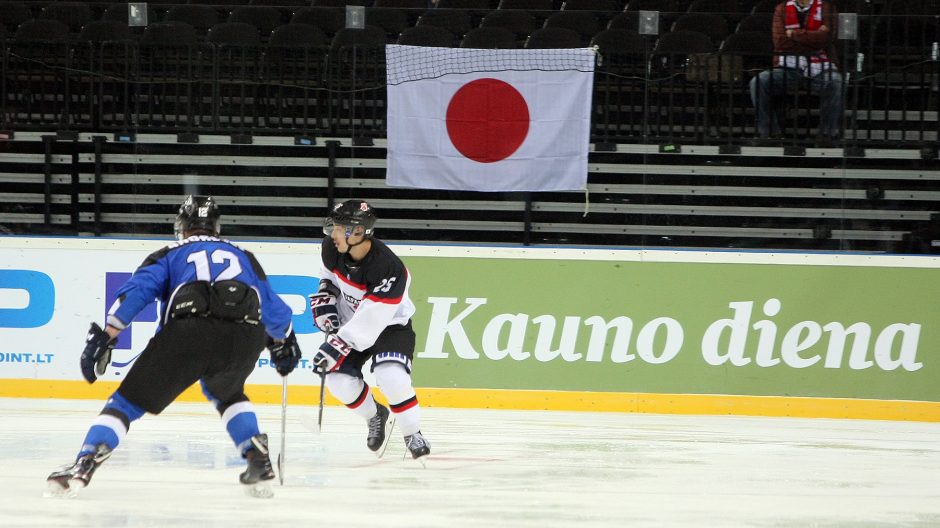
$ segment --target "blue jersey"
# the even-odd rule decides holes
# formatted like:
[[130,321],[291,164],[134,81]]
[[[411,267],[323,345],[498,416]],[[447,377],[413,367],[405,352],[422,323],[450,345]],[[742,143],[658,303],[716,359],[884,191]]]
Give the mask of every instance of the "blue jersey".
[[225,280],[238,280],[256,291],[261,303],[261,321],[270,337],[283,340],[291,330],[292,309],[272,290],[261,266],[251,253],[239,248],[229,241],[210,236],[199,235],[170,245],[150,255],[138,268],[133,275],[117,292],[117,299],[108,312],[108,324],[120,329],[125,328],[135,316],[155,299],[159,301],[161,310],[159,330],[167,323],[169,302],[181,286],[199,280],[213,282]]

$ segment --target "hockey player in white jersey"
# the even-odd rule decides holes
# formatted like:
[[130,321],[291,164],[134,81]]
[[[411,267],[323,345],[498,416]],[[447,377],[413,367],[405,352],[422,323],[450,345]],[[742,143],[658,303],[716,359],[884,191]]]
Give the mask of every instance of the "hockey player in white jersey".
[[[327,387],[332,395],[365,420],[368,425],[367,446],[381,457],[396,420],[412,458],[423,462],[431,447],[420,431],[420,409],[410,375],[416,338],[410,321],[416,309],[409,296],[410,276],[402,261],[381,241],[372,237],[377,215],[367,201],[349,200],[335,206],[325,223],[321,254],[321,279],[318,292],[309,296],[315,323],[328,337],[313,358],[315,369],[325,369]],[[374,400],[369,386],[363,379],[362,367],[370,357],[377,386],[388,400],[391,411]]]

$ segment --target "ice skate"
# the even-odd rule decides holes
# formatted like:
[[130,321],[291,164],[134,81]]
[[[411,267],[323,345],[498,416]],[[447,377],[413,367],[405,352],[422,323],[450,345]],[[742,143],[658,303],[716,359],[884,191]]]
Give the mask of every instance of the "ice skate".
[[260,434],[251,438],[252,447],[247,452],[245,456],[248,466],[244,472],[240,474],[240,482],[246,486],[245,490],[247,495],[258,498],[272,498],[274,494],[268,482],[274,479],[275,475],[269,455],[267,434]]
[[379,459],[383,456],[395,424],[395,418],[386,407],[376,402],[377,412],[368,422],[368,428],[367,445],[370,450],[374,451]]
[[406,446],[411,454],[413,459],[419,462],[423,467],[427,467],[427,458],[430,453],[430,445],[419,430],[418,432],[412,435],[408,435],[404,437]]
[[88,453],[78,457],[74,464],[63,468],[47,476],[47,489],[43,496],[47,497],[72,497],[89,484],[92,477],[99,466],[110,457],[112,451],[104,444],[99,444],[94,453]]

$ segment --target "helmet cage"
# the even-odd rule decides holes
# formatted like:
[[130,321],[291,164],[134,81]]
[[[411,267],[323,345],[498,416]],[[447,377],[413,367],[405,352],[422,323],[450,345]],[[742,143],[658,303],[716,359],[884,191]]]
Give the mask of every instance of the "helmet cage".
[[[347,224],[335,221],[331,218],[327,218],[324,223],[323,230],[324,234],[331,237],[336,226],[342,226],[344,229],[344,237],[348,238],[355,235],[367,236],[371,235],[371,230],[366,230],[361,224],[351,223]],[[355,232],[357,227],[362,227],[364,228],[358,233]]]

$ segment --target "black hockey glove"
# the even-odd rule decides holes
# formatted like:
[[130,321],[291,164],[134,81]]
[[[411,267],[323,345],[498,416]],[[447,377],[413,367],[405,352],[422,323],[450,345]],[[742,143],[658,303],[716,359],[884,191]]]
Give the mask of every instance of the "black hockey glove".
[[314,368],[315,372],[325,371],[330,372],[337,370],[346,358],[349,353],[353,351],[352,347],[342,339],[334,334],[329,334],[313,358]]
[[334,333],[339,330],[340,326],[337,309],[337,298],[341,293],[330,281],[322,280],[318,293],[309,295],[309,301],[315,325],[322,331],[326,333]]
[[301,351],[297,342],[295,333],[292,330],[289,335],[282,341],[276,341],[270,338],[267,346],[270,352],[271,362],[275,367],[277,372],[282,376],[286,376],[292,372],[298,364],[301,358]]
[[81,370],[84,378],[90,383],[94,383],[97,379],[97,377],[105,373],[107,367],[110,363],[112,351],[115,343],[111,338],[106,331],[101,328],[98,324],[93,322],[86,338],[86,344],[80,359]]

